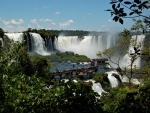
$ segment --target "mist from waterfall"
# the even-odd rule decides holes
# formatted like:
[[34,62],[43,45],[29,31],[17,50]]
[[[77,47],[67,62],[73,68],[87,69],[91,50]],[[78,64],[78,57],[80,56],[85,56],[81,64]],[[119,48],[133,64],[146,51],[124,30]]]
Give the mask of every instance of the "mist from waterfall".
[[7,37],[15,42],[17,41],[21,42],[23,39],[23,33],[5,33],[5,34]]
[[[135,52],[134,47],[136,47],[138,49],[142,50],[144,42],[145,36],[146,35],[134,35],[133,37],[132,35],[131,42],[131,43],[128,50],[128,51],[127,55],[126,53],[122,60],[121,66],[124,67],[128,67],[129,68],[131,63],[131,59],[130,54],[136,53]],[[135,61],[133,65],[134,65],[138,68],[140,68],[141,61],[141,57],[139,56]]]
[[106,49],[111,47],[115,45],[114,40],[117,40],[114,38],[118,38],[110,35],[102,35],[100,36],[83,36],[83,38],[81,38],[77,36],[59,36],[58,39],[55,39],[54,46],[56,49],[62,52],[69,51],[73,51],[73,52],[81,55],[85,55],[90,58],[97,58],[97,55],[96,54],[100,51],[104,51]]
[[[117,35],[109,34],[105,34],[97,36],[85,36],[81,37],[77,36],[59,36],[54,38],[53,43],[51,37],[45,37],[45,42],[44,40],[39,34],[35,33],[29,33],[29,35],[25,34],[26,36],[26,44],[29,46],[28,51],[37,53],[41,55],[49,55],[57,50],[61,52],[70,51],[74,52],[76,54],[85,55],[90,58],[92,59],[94,58],[98,58],[98,56],[96,55],[99,51],[103,52],[104,50],[112,47],[115,46],[116,42],[116,41],[119,37]],[[5,33],[6,36],[10,39],[21,42],[24,38],[23,37],[23,33]],[[125,54],[122,58],[121,65],[121,67],[124,67],[130,64],[130,58],[129,54]],[[144,41],[145,36],[143,35],[139,35],[137,36],[132,36],[132,39],[136,40],[136,43],[137,45]],[[141,58],[140,57],[133,63],[139,68],[140,66]],[[134,53],[133,45],[130,45],[129,48],[128,53]],[[139,48],[142,49],[143,45]],[[113,61],[115,59],[114,57]]]

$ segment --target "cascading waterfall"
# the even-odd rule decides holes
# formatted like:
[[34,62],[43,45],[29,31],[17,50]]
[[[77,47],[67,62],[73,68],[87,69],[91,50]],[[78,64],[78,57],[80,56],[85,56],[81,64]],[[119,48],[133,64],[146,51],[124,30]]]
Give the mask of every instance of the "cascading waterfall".
[[30,33],[31,37],[33,40],[32,39],[33,42],[32,43],[34,47],[34,49],[32,51],[37,53],[41,55],[50,55],[50,52],[47,52],[45,49],[44,45],[44,41],[40,35],[36,33]]
[[116,78],[112,75],[115,74],[119,76],[120,80],[122,80],[122,78],[120,74],[119,75],[117,71],[108,71],[110,72],[105,72],[109,75],[107,76],[109,81],[111,85],[111,87],[117,87],[119,83],[118,82],[117,78]]
[[112,43],[111,38],[111,37],[112,36],[108,35],[107,42],[107,48],[106,49],[110,48],[111,46],[111,41]]
[[[129,68],[131,63],[131,59],[130,54],[136,53],[135,52],[134,47],[138,47],[136,48],[141,50],[143,48],[144,38],[145,40],[145,35],[134,35],[133,37],[132,35],[131,42],[131,43],[129,47],[128,54],[125,55],[122,60],[122,67],[128,67]],[[139,56],[135,61],[133,65],[136,65],[137,68],[140,68],[141,61],[141,57]],[[132,43],[134,42],[134,44]],[[133,39],[133,42],[132,41]]]
[[[53,43],[51,37],[49,37],[45,38],[45,44],[43,39],[39,34],[35,33],[31,33],[27,34],[25,33],[24,35],[26,40],[26,44],[27,44],[29,48],[28,49],[29,52],[35,52],[42,55],[48,55],[56,50],[58,50],[62,52],[69,51],[73,51],[73,52],[78,54],[85,55],[90,58],[97,58],[97,55],[96,55],[98,51],[103,51],[107,48],[114,46],[114,41],[116,37],[113,37],[113,35],[109,35],[93,36],[85,36],[81,37],[75,36],[60,36],[57,38],[55,37]],[[23,33],[5,33],[5,34],[8,38],[13,40],[16,41],[20,41],[20,42],[24,39],[23,37]]]
[[103,51],[107,48],[109,48],[115,45],[114,42],[114,41],[116,37],[114,37],[109,35],[103,36],[104,35],[100,36],[83,36],[83,39],[79,39],[79,37],[77,36],[60,36],[56,39],[55,39],[54,43],[54,47],[58,50],[62,52],[69,51],[73,51],[73,52],[78,54],[85,55],[90,58],[97,58],[97,55],[95,55],[99,52],[97,51]]
[[47,51],[49,51],[53,53],[54,51],[54,49],[51,37],[48,36],[46,39],[46,43],[45,41],[46,45]]
[[53,44],[55,44],[55,48],[58,50],[63,52],[68,51],[73,51],[74,50],[75,52],[75,49],[78,44],[78,36],[59,36],[58,39],[55,39],[55,43]]
[[[31,52],[35,52],[41,55],[49,55],[56,49],[62,52],[68,51],[72,51],[75,53],[85,55],[90,58],[97,58],[96,53],[99,51],[104,51],[104,50],[112,47],[115,46],[116,41],[118,37],[113,35],[109,35],[91,36],[85,36],[81,37],[75,36],[60,36],[56,38],[55,36],[54,41],[54,43],[52,43],[52,41],[51,37],[49,37],[45,38],[45,43],[42,37],[39,34],[35,33],[29,33],[29,35],[27,35],[26,42],[27,40],[27,45],[30,45],[31,51]],[[105,72],[108,74],[108,78],[111,85],[111,87],[117,87],[119,82],[116,77],[115,77],[112,75],[113,73],[119,76],[121,81],[122,79],[122,77],[115,71],[111,71],[109,72]],[[8,38],[13,40],[16,41],[22,41],[23,37],[23,33],[5,33],[5,34]],[[92,89],[97,92],[98,92],[99,96],[104,91],[100,83],[95,83],[95,81],[92,81],[93,84]],[[143,35],[139,35],[137,36],[132,36],[132,39],[136,40],[136,45],[138,45],[144,41],[145,36]],[[130,64],[130,56],[127,54],[123,57],[122,62],[125,66],[126,65]],[[135,46],[131,45],[130,45],[129,49],[129,53],[133,53],[136,51],[132,48]],[[140,57],[135,61],[135,65],[137,65],[137,67],[140,67]],[[138,49],[142,49],[143,46],[142,46]],[[1,41],[2,41],[1,37],[0,40]],[[51,51],[49,52],[47,51]]]
[[[97,83],[93,80],[91,79],[83,82],[92,82],[92,89],[100,95],[101,95],[102,92],[105,92],[100,83]],[[66,82],[65,83],[70,80],[66,79],[62,79]],[[78,82],[79,81],[73,80],[74,82]]]
[[30,47],[31,49],[30,44],[31,46],[29,39],[28,34],[25,33],[26,40],[25,38],[28,48],[28,52],[30,52]]
[[92,82],[93,86],[92,84],[92,89],[100,95],[101,95],[102,92],[105,92],[100,83],[97,83],[93,80],[88,80],[84,82]]
[[1,46],[5,45],[3,44],[3,40],[4,39],[0,38],[1,44]]
[[6,36],[10,39],[16,42],[17,41],[21,42],[23,39],[23,33],[5,33]]

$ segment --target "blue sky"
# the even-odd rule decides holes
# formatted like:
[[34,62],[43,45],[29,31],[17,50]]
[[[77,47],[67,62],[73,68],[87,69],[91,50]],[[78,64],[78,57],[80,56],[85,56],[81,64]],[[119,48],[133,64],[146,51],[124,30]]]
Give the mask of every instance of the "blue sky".
[[1,27],[4,31],[13,32],[18,32],[26,30],[29,28],[43,29],[64,30],[77,30],[98,31],[121,31],[125,28],[130,28],[133,24],[133,23],[132,19],[126,19],[124,23],[124,25],[122,25],[113,21],[111,16],[109,12],[105,11],[106,9],[110,9],[111,5],[109,4],[110,0],[1,0],[0,13],[0,29]]

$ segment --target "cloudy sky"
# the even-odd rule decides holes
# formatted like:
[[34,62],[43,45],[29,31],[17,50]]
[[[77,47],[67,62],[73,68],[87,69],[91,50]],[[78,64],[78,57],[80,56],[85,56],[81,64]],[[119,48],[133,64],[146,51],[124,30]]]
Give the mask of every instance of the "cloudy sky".
[[111,16],[109,12],[105,11],[106,10],[111,8],[111,5],[109,4],[110,0],[1,0],[0,13],[0,29],[1,27],[4,31],[13,32],[18,32],[26,30],[29,28],[43,29],[64,30],[78,30],[99,31],[111,31],[115,30],[117,31],[121,31],[125,28],[130,28],[133,23],[132,19],[126,19],[124,25],[122,25],[113,21]]

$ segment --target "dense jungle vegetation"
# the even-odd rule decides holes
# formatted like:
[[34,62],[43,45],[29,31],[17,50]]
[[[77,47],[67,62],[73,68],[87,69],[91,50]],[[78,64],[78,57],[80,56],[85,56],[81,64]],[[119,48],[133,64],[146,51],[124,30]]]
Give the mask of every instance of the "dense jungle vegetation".
[[[98,53],[98,56],[104,55],[109,58],[109,60],[116,64],[121,75],[127,76],[130,80],[126,83],[120,83],[118,87],[114,88],[109,88],[108,81],[105,74],[95,74],[94,79],[98,82],[106,81],[101,84],[107,87],[106,88],[107,92],[103,92],[101,96],[97,93],[92,90],[92,83],[87,85],[82,82],[73,82],[72,78],[66,82],[60,79],[55,79],[51,76],[48,69],[52,66],[49,58],[44,57],[35,55],[33,58],[27,52],[26,44],[17,42],[8,41],[9,48],[4,47],[0,43],[0,113],[43,113],[47,112],[56,113],[112,113],[127,113],[125,112],[134,113],[138,112],[143,113],[150,113],[150,67],[148,64],[141,68],[142,69],[137,69],[133,64],[136,59],[142,55],[145,55],[147,58],[147,62],[149,62],[150,54],[150,46],[148,46],[142,50],[138,50],[139,46],[134,47],[135,53],[130,54],[131,61],[130,68],[125,68],[121,69],[118,62],[114,62],[110,59],[116,53],[111,49],[106,49],[106,51]],[[120,47],[120,55],[122,54],[122,50],[127,47],[128,42],[131,38],[129,35],[131,30],[139,31],[141,28],[143,32],[148,29],[149,21],[149,17],[141,15],[143,8],[149,9],[148,4],[149,6],[149,1],[134,0],[134,2],[127,1],[121,0],[114,0],[111,2],[112,6],[112,10],[108,10],[115,16],[113,20],[118,21],[123,25],[123,18],[127,15],[121,7],[123,3],[123,5],[131,6],[128,8],[131,9],[130,15],[134,14],[134,13],[145,18],[147,20],[143,27],[142,20],[135,20],[134,26],[129,30],[125,30],[121,33],[122,39],[118,41],[118,47]],[[139,79],[141,84],[137,85],[132,84],[131,79],[135,75],[137,75],[137,70],[140,74]],[[0,28],[0,37],[4,37],[4,31]],[[118,61],[121,59],[118,56]]]
[[98,35],[98,37],[101,33],[102,34],[107,32],[102,32],[90,31],[76,30],[48,30],[42,29],[36,30],[38,29],[27,28],[29,29],[23,32],[25,33],[32,32],[40,34],[42,37],[46,37],[50,36],[51,37],[56,36],[56,37],[60,35],[69,36],[83,36],[94,35]]
[[51,56],[45,56],[50,59],[51,62],[58,62],[67,61],[65,62],[69,61],[77,63],[84,62],[90,62],[90,58],[86,57],[88,56],[76,54],[73,52],[65,51],[67,52],[57,52],[54,54],[49,55]]

